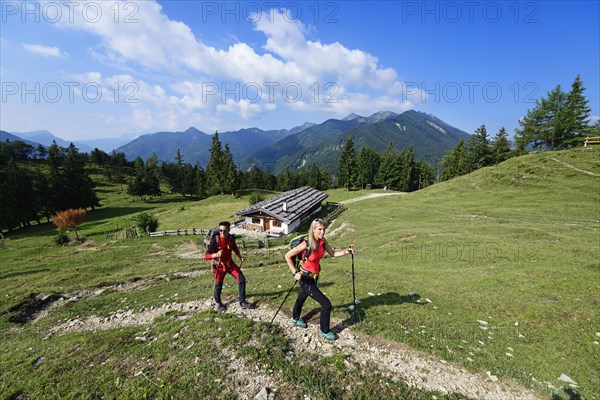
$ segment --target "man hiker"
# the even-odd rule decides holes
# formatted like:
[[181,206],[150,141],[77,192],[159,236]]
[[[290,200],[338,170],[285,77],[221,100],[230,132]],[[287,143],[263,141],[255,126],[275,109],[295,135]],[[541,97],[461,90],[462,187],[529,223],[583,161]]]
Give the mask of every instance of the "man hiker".
[[232,275],[238,283],[238,298],[241,308],[246,309],[253,309],[257,306],[246,301],[246,281],[243,273],[233,260],[232,253],[236,253],[242,263],[246,260],[241,255],[235,241],[235,237],[229,233],[231,224],[227,221],[220,221],[218,234],[211,236],[207,251],[205,254],[205,260],[211,261],[211,271],[215,279],[214,291],[213,295],[216,303],[216,310],[223,313],[226,309],[221,300],[221,295],[224,279],[227,273]]

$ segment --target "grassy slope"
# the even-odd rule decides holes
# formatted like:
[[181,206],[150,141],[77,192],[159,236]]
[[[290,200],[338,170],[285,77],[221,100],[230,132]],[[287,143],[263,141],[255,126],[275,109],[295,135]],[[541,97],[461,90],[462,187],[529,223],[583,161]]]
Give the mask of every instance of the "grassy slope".
[[[351,203],[330,229],[346,224],[344,233],[330,236],[330,242],[337,247],[356,242],[356,288],[363,320],[355,328],[403,342],[479,370],[514,378],[539,390],[562,386],[557,379],[564,372],[579,384],[581,394],[590,399],[600,392],[599,347],[592,342],[600,329],[598,307],[600,179],[565,167],[551,157],[600,175],[599,147],[526,156],[403,196],[391,196]],[[36,324],[17,325],[9,322],[7,310],[24,300],[31,293],[69,292],[102,284],[206,267],[195,259],[181,257],[182,251],[197,247],[200,237],[177,237],[112,241],[104,237],[105,231],[125,226],[132,213],[147,210],[158,216],[162,229],[208,227],[247,206],[247,200],[221,196],[197,202],[182,202],[172,197],[153,203],[134,203],[110,185],[101,186],[104,208],[93,212],[80,230],[95,242],[95,246],[56,247],[50,243],[54,232],[50,223],[18,231],[0,248],[0,314],[0,334],[3,343],[12,343],[0,353],[2,393],[7,395],[19,390],[58,397],[76,393],[80,378],[68,378],[62,392],[55,388],[59,379],[50,374],[36,380],[30,364],[44,347],[61,364],[57,368],[69,376],[68,357],[80,363],[90,358],[110,359],[115,350],[105,348],[115,341],[119,352],[134,358],[139,355],[130,338],[138,331],[123,329],[100,334],[80,334],[42,341],[49,326],[60,320],[93,314],[106,315],[118,308],[159,305],[177,292],[178,302],[210,296],[211,278],[205,275],[193,280],[175,279],[158,283],[147,290],[124,293],[110,292],[64,306]],[[291,280],[282,261],[282,249],[247,250],[249,293],[257,300],[278,304]],[[346,319],[351,297],[350,258],[323,261],[324,271],[320,284],[335,306],[334,317]],[[81,370],[81,379],[92,379],[100,392],[109,393],[107,377],[120,376],[121,388],[126,380],[129,397],[142,397],[141,382],[131,378],[126,367],[116,361],[107,367],[89,366]],[[166,348],[159,346],[150,354],[161,362],[153,372],[159,380],[171,379]],[[329,201],[339,201],[367,193],[330,190]],[[192,375],[183,374],[180,379],[190,394],[195,394]],[[160,396],[172,393],[173,387],[152,386],[151,395]],[[85,342],[86,354],[74,356],[68,349],[77,345]],[[386,396],[391,394],[373,383],[366,393]],[[164,321],[153,329],[173,329],[174,322]],[[225,289],[225,295],[235,296],[235,287]],[[477,320],[488,321],[487,330],[481,329]],[[212,377],[209,364],[199,370]],[[329,392],[315,391],[316,396],[327,397]],[[248,338],[240,334],[239,343],[246,343]],[[21,335],[14,335],[15,326],[19,327]],[[310,368],[302,373],[312,377]],[[258,333],[264,328],[253,326]]]
[[[600,175],[599,151],[582,149],[525,156],[406,196],[381,198],[351,204],[343,216],[357,231],[346,234],[341,242],[354,241],[357,245],[357,289],[365,309],[366,319],[361,329],[432,351],[446,358],[501,375],[508,375],[534,387],[549,387],[546,381],[559,388],[558,378],[563,372],[580,384],[583,394],[589,397],[600,392],[599,347],[593,344],[600,329],[599,312],[599,259],[600,179],[568,168],[553,158]],[[416,306],[404,297],[410,290],[433,301],[427,306]],[[488,330],[481,330],[479,320],[489,322]],[[383,295],[371,297],[368,292]],[[333,304],[343,301],[341,295]]]

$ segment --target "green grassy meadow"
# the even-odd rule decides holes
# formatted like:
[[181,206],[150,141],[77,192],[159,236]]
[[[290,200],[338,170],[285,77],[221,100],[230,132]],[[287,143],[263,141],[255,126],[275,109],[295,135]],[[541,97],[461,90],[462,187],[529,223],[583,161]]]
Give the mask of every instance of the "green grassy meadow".
[[[334,305],[333,318],[367,334],[400,342],[476,371],[488,371],[501,378],[509,378],[537,391],[541,396],[556,399],[600,399],[600,239],[600,146],[528,155],[411,193],[352,202],[328,229],[328,241],[338,249],[354,242],[358,322],[350,319],[348,307],[352,302],[351,258],[324,259],[320,285]],[[212,276],[206,274],[184,279],[175,273],[207,269],[207,264],[198,258],[203,251],[200,236],[116,239],[106,234],[130,225],[134,214],[147,211],[159,219],[159,229],[209,228],[248,205],[248,197],[218,196],[199,201],[188,201],[172,196],[146,202],[133,202],[124,192],[96,176],[102,207],[90,213],[78,231],[87,241],[61,247],[53,244],[54,226],[46,223],[14,231],[0,245],[0,392],[3,399],[26,394],[34,398],[236,398],[235,390],[219,383],[223,373],[216,348],[230,348],[266,374],[283,371],[279,376],[299,390],[281,389],[280,398],[372,398],[430,399],[434,394],[409,388],[363,369],[346,370],[341,359],[315,356],[311,362],[293,358],[282,331],[254,321],[207,311],[181,321],[176,313],[162,317],[149,326],[49,336],[50,328],[71,319],[93,315],[106,316],[118,310],[157,307],[169,301],[183,302],[212,296]],[[292,281],[283,257],[286,241],[280,239],[265,249],[241,249],[249,258],[244,265],[250,299],[277,308]],[[165,275],[139,290],[121,291],[113,289],[48,310],[48,316],[29,323],[28,310],[40,307],[31,294],[89,293],[102,287]],[[339,189],[329,191],[329,201],[341,201],[383,191],[348,191]],[[351,393],[340,389],[357,380],[364,383]],[[151,345],[134,339],[142,335],[156,338]],[[558,379],[564,373],[577,383],[574,387]],[[224,296],[236,297],[236,287],[224,288]],[[181,331],[186,345],[169,339]],[[305,313],[317,304],[306,302]],[[290,299],[282,311],[289,314]],[[308,323],[317,323],[317,314]]]

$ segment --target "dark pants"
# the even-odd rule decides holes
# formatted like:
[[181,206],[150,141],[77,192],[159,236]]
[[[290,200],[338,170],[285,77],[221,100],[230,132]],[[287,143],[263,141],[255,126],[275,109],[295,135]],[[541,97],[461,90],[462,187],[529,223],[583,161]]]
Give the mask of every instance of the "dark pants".
[[332,305],[328,298],[317,288],[315,279],[310,277],[302,276],[300,281],[301,289],[295,302],[293,310],[293,318],[296,319],[300,318],[302,308],[305,301],[309,296],[319,303],[321,307],[320,320],[320,328],[323,333],[326,333],[330,331],[330,316],[332,308]]
[[214,298],[217,304],[221,304],[221,295],[223,284],[224,278],[227,273],[231,274],[236,280],[238,283],[238,301],[241,303],[245,301],[246,297],[246,282],[245,277],[239,267],[235,266],[227,269],[226,271],[222,271],[216,270],[214,272],[215,281],[214,292]]

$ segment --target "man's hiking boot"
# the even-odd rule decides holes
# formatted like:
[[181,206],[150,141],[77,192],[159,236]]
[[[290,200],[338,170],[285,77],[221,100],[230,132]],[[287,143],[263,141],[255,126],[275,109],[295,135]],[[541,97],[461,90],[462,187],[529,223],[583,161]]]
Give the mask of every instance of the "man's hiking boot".
[[221,303],[217,303],[215,308],[217,312],[218,312],[222,313],[226,311],[226,306]]
[[328,340],[335,340],[337,339],[337,335],[332,331],[330,331],[326,333],[323,333],[320,329],[319,331],[320,335],[324,338]]
[[293,323],[296,327],[303,328],[307,328],[308,325],[307,324],[302,318],[297,318],[299,319],[293,319]]
[[244,302],[240,302],[240,307],[243,309],[255,309],[256,307],[256,305],[248,302],[246,301],[242,301]]

